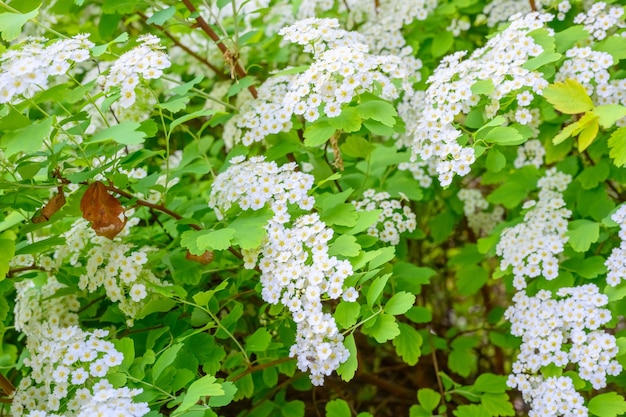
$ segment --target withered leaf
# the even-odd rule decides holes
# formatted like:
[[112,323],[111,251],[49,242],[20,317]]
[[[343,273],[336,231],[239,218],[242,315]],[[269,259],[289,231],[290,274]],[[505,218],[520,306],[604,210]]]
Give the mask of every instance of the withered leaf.
[[212,262],[214,255],[212,251],[206,251],[201,255],[195,255],[187,251],[186,255],[186,259],[192,261],[197,262],[201,264],[206,265]]
[[65,205],[66,201],[64,193],[61,188],[60,192],[50,199],[47,204],[43,207],[39,213],[32,218],[32,223],[39,223],[48,221],[54,213],[58,211]]
[[124,211],[122,206],[118,199],[109,194],[105,185],[98,181],[96,181],[89,186],[81,199],[80,206],[84,218],[92,223],[92,227],[96,234],[100,236],[104,236],[112,240],[124,227],[126,223],[127,218],[123,215]]

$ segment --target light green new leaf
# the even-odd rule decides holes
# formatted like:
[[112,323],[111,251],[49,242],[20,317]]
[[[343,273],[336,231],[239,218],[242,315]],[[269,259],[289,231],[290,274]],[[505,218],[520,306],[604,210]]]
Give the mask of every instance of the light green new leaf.
[[368,306],[372,307],[378,299],[382,293],[385,286],[391,274],[387,274],[377,278],[373,280],[372,284],[371,284],[366,296]]
[[176,11],[176,6],[171,6],[167,8],[156,12],[145,21],[149,24],[162,25],[174,15]]
[[253,211],[249,210],[242,213],[230,224],[228,228],[234,231],[232,242],[233,245],[237,245],[243,249],[254,249],[259,247],[267,233],[265,227],[270,218],[272,218],[273,214],[269,209],[263,209],[265,210]]
[[223,250],[228,249],[231,245],[231,241],[237,231],[228,228],[218,230],[186,231],[181,236],[181,246],[186,247],[193,255],[202,255],[207,250]]
[[339,148],[347,155],[351,157],[358,158],[366,158],[372,151],[374,147],[369,141],[360,136],[353,135],[348,137],[344,143]]
[[389,314],[394,315],[398,315],[406,313],[413,305],[415,302],[415,295],[411,294],[407,292],[399,292],[388,300],[384,307],[384,311]]
[[568,230],[565,235],[569,237],[568,243],[576,252],[585,252],[590,249],[591,244],[596,242],[599,238],[599,228],[600,224],[596,222],[584,219],[578,219],[580,220],[575,220],[569,223]]
[[211,375],[206,375],[191,384],[186,393],[180,406],[176,409],[172,415],[175,416],[181,415],[185,411],[198,402],[201,397],[212,396],[220,396],[225,394],[225,393],[220,384],[216,382],[216,378]]
[[356,256],[360,253],[361,247],[356,241],[355,237],[351,235],[340,235],[330,246],[328,252],[329,255],[334,256],[339,255],[347,257],[352,257]]
[[486,373],[480,375],[476,380],[474,384],[474,390],[483,392],[488,393],[504,393],[508,388],[506,384],[507,378],[506,376],[492,374],[490,373]]
[[319,121],[319,120],[309,125],[305,128],[304,135],[304,145],[310,147],[315,147],[324,144],[337,130],[329,124],[328,121]]
[[377,342],[381,344],[394,339],[400,334],[398,323],[394,317],[385,313],[381,313],[376,317],[375,322],[371,327],[363,328],[363,333],[372,336]]
[[[598,121],[597,122],[598,117],[592,112],[588,112],[582,117],[577,121],[567,126],[558,134],[553,138],[553,144],[557,145],[561,143],[568,138],[579,135],[583,131],[591,126],[591,130],[586,135],[592,133],[594,129],[597,129]],[[596,128],[592,127],[595,123]]]
[[169,111],[173,113],[176,113],[186,108],[190,98],[187,96],[178,97],[176,96],[171,98],[166,102],[158,104],[156,105],[161,108]]
[[266,350],[269,346],[271,342],[271,336],[266,328],[261,327],[257,329],[254,333],[246,338],[245,345],[246,351],[255,352],[262,352]]
[[360,130],[362,121],[356,109],[351,107],[345,107],[342,111],[338,116],[328,119],[329,125],[338,130],[346,132],[355,132]]
[[396,353],[402,358],[404,362],[411,366],[415,365],[418,361],[421,355],[421,348],[423,340],[419,332],[409,325],[405,323],[398,323],[399,333],[393,340],[393,344],[396,350]]
[[524,143],[526,139],[520,134],[518,130],[512,127],[502,127],[498,126],[493,128],[486,134],[485,139],[486,142],[493,143],[506,146],[517,145]]
[[0,13],[0,31],[3,41],[9,42],[18,38],[21,33],[23,26],[31,19],[37,16],[39,12],[39,8],[36,9],[24,14],[5,12],[7,13]]
[[333,315],[337,324],[342,328],[346,329],[356,324],[359,315],[361,310],[359,302],[353,302],[341,301],[337,306]]
[[612,133],[608,140],[608,146],[610,150],[608,155],[613,159],[615,166],[620,167],[626,165],[626,127],[621,127]]
[[480,80],[475,82],[471,87],[471,89],[472,93],[477,95],[482,94],[487,95],[491,94],[494,90],[493,80],[489,79],[484,79],[486,80]]
[[347,382],[351,380],[354,376],[358,367],[358,363],[356,345],[354,338],[354,336],[351,332],[344,340],[344,345],[350,354],[350,355],[347,361],[341,364],[337,370],[337,374],[342,378],[342,380]]
[[544,52],[537,56],[530,59],[525,63],[521,66],[526,70],[533,71],[545,65],[559,60],[563,56],[559,53],[555,52],[544,51]]
[[325,408],[326,413],[326,417],[351,417],[352,415],[350,408],[346,401],[341,399],[336,399],[328,402]]
[[441,400],[441,394],[429,388],[423,388],[418,390],[417,396],[420,406],[430,413],[438,406]]
[[595,415],[601,417],[615,417],[626,413],[626,402],[623,397],[615,392],[610,392],[601,394],[591,399],[588,404],[589,411]]
[[14,255],[15,251],[15,241],[11,239],[0,238],[0,280],[3,280],[6,276],[9,270],[9,264]]
[[9,131],[0,139],[0,148],[4,149],[5,157],[10,157],[20,152],[31,153],[39,151],[43,144],[44,140],[50,133],[55,118],[49,118],[36,122],[28,126],[17,130]]
[[558,82],[550,85],[543,90],[542,94],[550,104],[552,104],[556,110],[566,114],[577,114],[587,112],[593,108],[593,102],[580,82],[573,79],[567,79],[563,82]]
[[506,158],[497,148],[493,148],[488,151],[486,161],[486,168],[490,171],[496,173],[502,170],[506,163]]
[[152,371],[152,381],[156,382],[158,378],[165,369],[174,362],[180,350],[183,346],[183,343],[178,343],[171,346],[164,351],[159,357],[154,364]]
[[515,412],[508,395],[505,393],[486,393],[481,396],[481,403],[484,408],[493,416],[514,416]]
[[626,116],[626,106],[621,105],[617,104],[610,104],[598,106],[593,109],[593,113],[598,117],[598,121],[600,125],[605,129],[609,129],[620,119]]
[[487,411],[484,406],[475,404],[468,405],[462,405],[452,412],[457,417],[492,417],[492,414]]
[[88,143],[97,143],[109,140],[111,140],[124,145],[130,145],[143,143],[146,135],[145,132],[138,130],[140,127],[140,123],[128,121],[119,124],[111,126],[97,133],[88,140]]
[[370,100],[360,104],[356,107],[357,113],[362,119],[372,119],[382,123],[387,126],[392,127],[396,124],[396,120],[397,112],[395,108],[391,103],[381,100]]

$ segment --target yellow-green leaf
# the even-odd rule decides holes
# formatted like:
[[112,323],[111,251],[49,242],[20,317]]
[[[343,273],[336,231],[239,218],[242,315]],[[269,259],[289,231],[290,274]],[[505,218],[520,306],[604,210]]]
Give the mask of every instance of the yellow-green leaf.
[[577,114],[587,112],[593,108],[593,103],[582,84],[576,80],[571,79],[567,79],[563,82],[558,82],[550,85],[543,90],[543,95],[549,103],[553,105],[556,110],[566,114]]
[[578,147],[580,152],[584,151],[593,141],[596,137],[599,129],[598,118],[594,117],[593,119],[589,120],[585,128],[581,132],[578,139]]
[[609,155],[613,160],[615,165],[619,167],[626,165],[626,127],[622,127],[613,132],[608,141],[608,145],[610,150]]

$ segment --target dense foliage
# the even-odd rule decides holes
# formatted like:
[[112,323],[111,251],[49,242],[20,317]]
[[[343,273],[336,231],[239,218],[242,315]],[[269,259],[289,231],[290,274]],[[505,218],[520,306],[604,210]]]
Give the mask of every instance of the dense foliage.
[[616,416],[626,413],[626,325],[626,21],[624,1],[397,0],[6,0],[0,2],[0,218],[1,416],[209,416],[411,416]]

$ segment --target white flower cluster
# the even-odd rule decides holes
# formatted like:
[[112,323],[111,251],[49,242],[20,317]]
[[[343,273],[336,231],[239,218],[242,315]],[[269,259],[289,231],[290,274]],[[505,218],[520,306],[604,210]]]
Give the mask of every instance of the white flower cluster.
[[296,171],[297,164],[289,163],[279,167],[275,162],[266,162],[263,156],[252,157],[248,161],[241,155],[230,160],[231,166],[224,172],[217,176],[213,184],[209,202],[209,206],[215,209],[217,215],[220,220],[233,204],[237,204],[241,210],[258,210],[270,203],[270,207],[274,213],[274,220],[280,223],[284,223],[290,220],[287,204],[296,204],[302,209],[307,211],[313,209],[314,199],[307,194],[314,182],[313,176]]
[[416,216],[407,205],[403,206],[399,200],[392,199],[389,193],[385,192],[376,193],[374,189],[368,189],[363,194],[363,199],[359,201],[352,201],[358,211],[370,211],[378,209],[383,209],[379,215],[376,223],[370,226],[367,231],[368,235],[377,237],[383,242],[387,242],[393,245],[399,244],[400,240],[400,234],[404,232],[413,232],[416,227]]
[[524,89],[539,94],[548,83],[539,72],[526,70],[523,66],[529,59],[543,53],[543,48],[534,42],[529,33],[544,26],[545,22],[552,20],[553,16],[549,14],[530,13],[523,16],[518,14],[512,18],[510,24],[505,30],[491,38],[483,48],[477,49],[468,59],[461,61],[464,51],[445,57],[428,81],[429,85],[425,98],[425,109],[419,122],[410,132],[414,138],[412,151],[424,160],[436,159],[440,183],[445,187],[451,183],[454,175],[463,176],[470,172],[470,167],[475,159],[474,148],[461,146],[458,141],[463,132],[454,126],[456,116],[467,113],[482,100],[479,95],[473,94],[471,88],[478,81],[490,80],[494,89],[488,96],[490,103],[485,107],[486,117],[491,118],[495,116],[500,108],[500,100],[510,94]]
[[585,13],[581,13],[574,18],[574,23],[579,24],[583,24],[585,28],[590,35],[597,40],[602,40],[606,38],[608,33],[614,29],[626,27],[626,25],[621,18],[624,13],[624,8],[617,6],[610,6],[604,2],[598,2],[593,4],[589,10]]
[[519,169],[524,166],[531,165],[539,168],[543,166],[546,151],[541,142],[536,139],[531,139],[526,142],[517,148],[517,156],[514,162],[514,166]]
[[[368,48],[361,34],[340,29],[337,19],[306,19],[284,28],[279,32],[287,40],[304,46],[305,52],[313,53],[314,60],[306,71],[288,78],[283,76],[276,80],[269,79],[266,83],[270,83],[258,100],[254,100],[244,107],[241,114],[235,117],[225,139],[228,143],[239,142],[248,145],[262,140],[269,134],[287,130],[291,127],[291,119],[293,115],[302,116],[307,122],[312,122],[324,115],[332,118],[341,114],[342,106],[353,100],[359,93],[375,91],[382,98],[392,100],[399,97],[401,90],[410,91],[411,87],[408,81],[408,74],[399,57],[388,55],[374,55],[368,52]],[[401,88],[396,87],[396,83],[401,84]]]
[[[151,286],[164,286],[165,284],[156,277],[149,268],[144,267],[147,261],[148,248],[136,249],[130,245],[110,240],[104,237],[96,236],[94,231],[90,228],[87,221],[81,218],[74,223],[69,231],[64,234],[66,245],[58,247],[54,257],[58,268],[66,260],[73,267],[80,266],[79,258],[83,256],[87,258],[86,273],[80,276],[78,285],[80,289],[94,292],[103,286],[107,297],[113,302],[119,303],[119,308],[127,317],[128,326],[133,324],[133,319],[141,310],[144,306]],[[137,222],[138,218],[130,218],[129,223]],[[128,222],[125,231],[129,228]]]
[[466,19],[460,19],[454,18],[450,23],[446,29],[447,31],[452,33],[454,37],[460,36],[462,32],[468,31],[471,27],[471,23]]
[[607,97],[611,95],[612,91],[609,83],[610,75],[608,71],[613,65],[614,61],[612,56],[606,52],[594,51],[589,47],[573,47],[566,52],[566,59],[555,76],[555,81],[563,81],[567,79],[574,79],[580,82],[585,88],[591,97],[594,93],[601,97]]
[[317,214],[305,214],[292,221],[288,211],[289,205],[296,205],[303,210],[311,210],[315,200],[307,195],[313,184],[313,176],[295,171],[296,165],[292,163],[279,167],[273,162],[265,162],[264,157],[254,157],[246,162],[242,156],[231,159],[231,166],[217,177],[214,183],[209,204],[221,216],[235,203],[243,210],[258,210],[269,205],[274,215],[266,226],[267,236],[258,249],[242,251],[246,268],[251,269],[258,265],[261,272],[262,298],[269,303],[286,305],[297,325],[296,343],[290,348],[290,355],[297,357],[299,369],[310,372],[311,381],[316,385],[323,385],[323,378],[334,370],[350,356],[343,344],[343,335],[339,333],[333,316],[323,311],[322,302],[324,298],[337,299],[342,296],[352,302],[359,296],[354,288],[343,289],[344,280],[353,273],[350,262],[328,255],[328,244],[334,232],[323,223]]
[[[487,3],[484,8],[482,13],[476,20],[482,22],[486,20],[487,26],[491,27],[495,27],[501,22],[506,22],[512,16],[519,13],[527,14],[531,12],[530,2],[514,0],[494,0]],[[557,13],[556,18],[561,21],[565,19],[565,15],[571,8],[571,3],[567,0],[535,0],[535,6],[540,9],[547,12],[552,12],[555,8]]]
[[[578,364],[578,373],[581,378],[590,382],[594,389],[600,389],[606,387],[606,375],[617,376],[622,370],[622,366],[614,359],[618,351],[615,337],[598,329],[612,319],[608,309],[602,308],[608,301],[608,297],[600,293],[598,288],[594,283],[581,286],[570,288],[560,288],[556,294],[559,299],[553,299],[551,291],[541,290],[534,296],[528,296],[522,290],[513,297],[514,305],[506,309],[505,316],[512,323],[511,334],[522,337],[522,344],[507,385],[521,390],[525,400],[532,403],[534,415],[540,416],[551,415],[578,415],[571,412],[586,411],[582,401],[569,401],[563,402],[561,398],[546,394],[546,382],[539,374],[541,367],[553,364],[559,367],[564,367],[569,363]],[[578,399],[573,390],[569,394]]]
[[512,265],[514,277],[513,285],[519,290],[526,288],[526,278],[532,278],[542,275],[550,281],[558,276],[558,262],[557,255],[561,253],[568,238],[565,234],[567,230],[567,218],[571,215],[571,211],[566,208],[562,193],[571,181],[571,176],[560,172],[553,167],[538,181],[539,192],[538,201],[528,201],[523,208],[530,208],[524,216],[523,222],[503,231],[499,242],[496,247],[496,254],[502,258],[500,265],[502,271]]
[[620,226],[619,236],[621,240],[620,246],[613,249],[605,264],[608,270],[607,277],[607,283],[614,287],[621,283],[621,281],[626,279],[626,204],[623,204],[610,218]]
[[99,81],[105,91],[115,88],[120,88],[121,96],[119,103],[121,107],[126,108],[130,107],[136,100],[136,89],[139,84],[141,79],[146,80],[159,78],[163,73],[163,69],[168,68],[171,64],[168,55],[161,50],[165,48],[160,43],[160,39],[154,35],[146,34],[138,38],[140,45],[134,48],[120,56],[111,67],[108,74],[99,77]]
[[528,414],[529,417],[555,417],[559,416],[574,417],[588,417],[588,409],[584,405],[584,398],[575,390],[572,378],[565,376],[544,378],[540,376],[519,376],[515,378],[509,378],[508,383],[513,388],[517,388],[524,393],[523,399],[531,404],[531,409]]
[[16,328],[26,335],[29,357],[24,359],[24,365],[30,369],[30,373],[23,377],[13,396],[11,408],[12,415],[34,417],[67,417],[118,416],[139,417],[149,413],[147,403],[133,403],[133,397],[141,393],[141,389],[115,388],[105,379],[109,371],[122,363],[123,355],[117,351],[112,343],[104,339],[109,333],[105,330],[85,331],[76,326],[78,318],[75,312],[80,306],[74,295],[55,295],[63,286],[51,275],[46,284],[36,287],[30,279],[16,284],[17,293],[15,310]]
[[464,188],[459,191],[457,195],[459,199],[463,202],[464,213],[468,221],[468,225],[476,235],[488,235],[493,229],[502,219],[504,215],[504,208],[500,206],[495,206],[491,212],[485,211],[489,208],[489,204],[478,189],[468,188]]
[[44,38],[31,39],[25,44],[16,49],[7,50],[0,57],[0,103],[17,102],[23,97],[32,97],[35,93],[49,88],[49,77],[63,75],[69,70],[73,63],[86,61],[90,56],[89,50],[95,44],[88,40],[88,35],[80,34],[69,39],[57,40],[46,47]]

